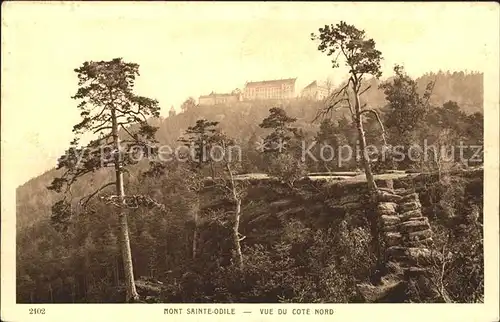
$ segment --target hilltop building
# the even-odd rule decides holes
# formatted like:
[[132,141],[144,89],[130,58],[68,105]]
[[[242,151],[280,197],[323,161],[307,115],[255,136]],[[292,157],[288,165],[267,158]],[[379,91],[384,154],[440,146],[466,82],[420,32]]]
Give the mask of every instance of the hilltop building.
[[252,82],[247,82],[244,89],[243,96],[244,100],[255,100],[278,99],[289,99],[295,97],[295,86],[296,78],[289,78],[291,79],[272,80]]
[[218,93],[212,92],[208,95],[203,95],[199,97],[199,106],[222,105],[226,104],[235,103],[241,101],[242,99],[241,91],[239,89],[235,89],[230,93]]
[[313,100],[322,100],[326,98],[328,96],[329,92],[327,87],[325,84],[321,84],[316,81],[313,81],[313,82],[306,86],[301,92],[301,97]]

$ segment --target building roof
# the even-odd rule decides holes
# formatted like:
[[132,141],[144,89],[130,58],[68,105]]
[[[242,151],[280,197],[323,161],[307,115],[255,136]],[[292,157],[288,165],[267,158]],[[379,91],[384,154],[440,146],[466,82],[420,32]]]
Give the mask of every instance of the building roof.
[[317,81],[313,81],[313,82],[306,86],[303,90],[306,90],[310,88],[316,87],[324,89],[327,89],[327,85],[325,83],[321,82],[320,81],[319,85]]
[[215,93],[213,92],[207,95],[202,95],[198,97],[201,98],[205,98],[218,97],[222,97],[237,96],[237,94],[223,93]]
[[297,78],[288,78],[290,79],[271,80],[262,81],[252,82],[248,82],[246,83],[246,87],[266,86],[271,85],[291,84],[294,85]]
[[308,85],[304,88],[304,90],[309,88],[317,86],[317,81],[314,81]]

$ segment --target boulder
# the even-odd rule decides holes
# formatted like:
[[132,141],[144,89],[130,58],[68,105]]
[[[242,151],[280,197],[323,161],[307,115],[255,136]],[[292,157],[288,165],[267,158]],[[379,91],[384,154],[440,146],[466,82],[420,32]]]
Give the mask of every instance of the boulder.
[[403,203],[399,205],[398,210],[400,213],[405,212],[412,210],[417,210],[421,208],[421,205],[419,201],[413,201],[411,202]]
[[401,218],[400,220],[399,216],[393,215],[383,215],[379,218],[381,218],[382,224],[386,226],[391,225],[395,225],[401,223]]
[[415,189],[399,188],[397,189],[395,189],[394,192],[395,193],[401,196],[405,196],[416,192]]
[[402,298],[400,298],[407,286],[406,282],[402,279],[396,276],[392,275],[387,275],[382,278],[381,284],[376,286],[365,283],[357,285],[358,292],[365,301],[370,303],[383,302],[400,302]]
[[149,280],[139,279],[135,281],[137,291],[141,297],[150,296],[159,296],[161,293],[164,287],[162,283],[157,281]]
[[393,184],[394,186],[393,180],[389,179],[375,179],[376,184],[378,189],[384,189],[393,190]]
[[391,246],[395,246],[401,244],[402,240],[402,235],[398,232],[386,232],[383,234],[386,245],[390,247]]
[[401,196],[394,194],[390,192],[384,191],[379,190],[377,194],[377,198],[379,202],[399,202],[402,198]]
[[419,218],[415,218],[415,219],[403,222],[400,224],[400,228],[401,232],[406,233],[411,233],[424,230],[430,229],[430,226],[427,217],[421,217]]
[[392,225],[382,226],[381,229],[382,232],[397,232],[399,231],[398,227],[399,229],[399,224],[394,224],[396,225]]
[[418,209],[416,210],[411,210],[400,214],[399,216],[402,222],[404,222],[410,220],[414,218],[418,218],[422,217],[422,214],[420,210]]
[[412,241],[414,242],[427,239],[432,237],[432,231],[429,229],[421,231],[413,232],[412,232],[403,235],[403,240],[406,241]]
[[417,193],[411,193],[401,197],[400,202],[403,203],[415,201],[419,201],[419,197]]
[[393,194],[394,193],[394,189],[387,187],[377,187],[377,190],[380,192],[385,192]]
[[392,216],[397,215],[397,212],[392,210],[378,210],[377,212],[378,216]]
[[418,247],[411,247],[407,249],[407,256],[411,263],[417,265],[423,265],[425,266],[433,264],[436,261],[441,261],[442,257],[440,253],[435,251],[432,251],[426,248]]
[[382,202],[377,205],[377,210],[380,211],[391,211],[396,212],[397,204],[393,202]]

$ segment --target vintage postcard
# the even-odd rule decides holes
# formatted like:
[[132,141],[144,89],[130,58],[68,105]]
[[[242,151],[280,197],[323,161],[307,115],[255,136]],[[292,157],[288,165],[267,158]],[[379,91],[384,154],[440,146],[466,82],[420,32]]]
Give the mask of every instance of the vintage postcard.
[[43,2],[9,1],[2,3],[1,162],[2,166],[1,321],[117,321],[125,319],[153,321],[229,320],[268,321],[277,320],[399,321],[401,315],[410,320],[467,321],[498,321],[499,253],[499,4],[492,3],[205,2]]

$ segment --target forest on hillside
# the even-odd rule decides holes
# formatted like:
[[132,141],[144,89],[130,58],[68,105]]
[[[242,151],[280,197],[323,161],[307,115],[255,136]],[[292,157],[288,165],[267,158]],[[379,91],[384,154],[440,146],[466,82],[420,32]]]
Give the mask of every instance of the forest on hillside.
[[[199,119],[219,121],[219,127],[231,136],[251,146],[259,139],[266,135],[266,131],[258,126],[259,122],[267,116],[270,108],[279,104],[283,107],[290,116],[298,120],[294,123],[312,138],[319,129],[320,121],[313,122],[317,112],[324,106],[325,102],[299,99],[287,102],[265,101],[250,101],[231,105],[197,106],[193,100],[187,99],[182,108],[182,112],[172,117],[153,119],[149,122],[158,127],[156,138],[162,144],[179,145],[178,138],[182,136],[185,130]],[[417,92],[422,94],[425,89],[425,85],[432,81],[436,82],[429,100],[431,108],[438,108],[448,101],[456,102],[460,112],[460,117],[476,118],[478,133],[482,133],[483,93],[483,73],[445,72],[434,73],[430,72],[416,79]],[[47,185],[56,175],[56,170],[51,170],[38,177],[32,179],[21,186],[17,190],[17,227],[24,227],[35,223],[42,219],[48,219],[50,215],[50,208],[56,197],[54,193],[45,189]],[[373,77],[368,83],[371,87],[363,96],[362,100],[370,106],[383,108],[387,106],[387,101],[382,89],[378,88],[381,82]],[[348,110],[338,110],[332,118],[338,125],[348,122]],[[267,169],[249,166],[248,171],[264,171]],[[99,179],[94,178],[96,185],[100,183]],[[483,140],[478,135],[473,140]]]
[[[394,75],[382,82],[373,41],[366,40],[366,47],[356,47],[360,55],[368,53],[373,63],[353,70],[348,82],[335,90],[342,98],[336,100],[335,95],[324,101],[305,100],[240,102],[231,106],[198,107],[192,98],[185,101],[181,113],[165,118],[159,118],[159,101],[133,94],[133,81],[138,74],[139,65],[118,59],[107,62],[86,62],[76,70],[80,80],[75,98],[80,101],[81,122],[72,129],[76,136],[88,130],[96,133],[96,138],[84,150],[76,138],[54,169],[22,185],[17,191],[17,303],[99,303],[138,300],[135,280],[152,281],[162,291],[148,300],[159,302],[361,302],[356,286],[360,282],[376,282],[378,271],[374,268],[380,260],[368,245],[376,240],[366,219],[349,219],[332,209],[330,222],[322,227],[315,226],[314,212],[305,217],[279,216],[267,206],[286,196],[305,203],[309,193],[296,184],[309,172],[363,171],[369,184],[371,174],[411,170],[424,173],[437,173],[437,177],[425,184],[422,191],[425,216],[433,223],[436,244],[449,250],[448,268],[439,281],[453,302],[481,302],[483,298],[482,199],[482,178],[466,178],[450,173],[482,165],[483,128],[482,99],[483,94],[482,73],[430,73],[414,80],[399,66],[394,67]],[[340,161],[337,155],[325,160],[321,146],[316,144],[310,151],[319,160],[301,158],[303,146],[315,142],[330,146],[336,151],[343,147],[355,150],[361,138],[364,144],[377,148],[378,152]],[[195,147],[193,153],[200,157],[184,162],[148,158],[138,161],[132,158],[137,146],[155,156],[161,145]],[[235,182],[234,176],[247,173],[267,173],[279,183],[255,190],[244,182]],[[213,189],[220,189],[227,207],[213,209],[207,206],[212,200],[207,195],[207,177]],[[411,146],[425,143],[437,147],[428,158],[411,158]],[[204,147],[223,146],[221,163],[202,159]],[[241,160],[224,159],[224,149],[234,145],[241,147]],[[381,152],[387,147],[391,157],[395,152],[394,147],[401,147],[401,159],[381,158]],[[121,143],[124,147],[103,151],[101,145]],[[421,295],[408,297],[413,301],[434,301]],[[83,162],[78,161],[71,151],[82,152]],[[349,32],[364,41],[364,35],[348,28]],[[90,105],[102,107],[104,112],[96,114]],[[365,80],[358,76],[364,73],[374,76]],[[463,152],[449,147],[468,146]],[[109,95],[101,93],[103,87],[109,89]],[[102,87],[94,85],[94,81],[102,82]]]

